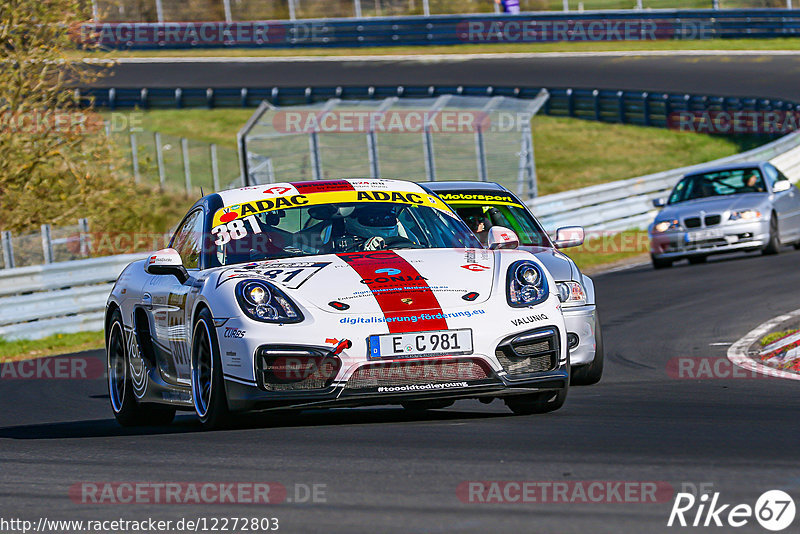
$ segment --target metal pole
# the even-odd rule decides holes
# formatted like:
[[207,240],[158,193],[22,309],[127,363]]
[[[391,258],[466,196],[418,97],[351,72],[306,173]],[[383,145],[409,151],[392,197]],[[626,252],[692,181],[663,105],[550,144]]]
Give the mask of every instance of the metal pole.
[[[495,15],[501,13],[500,5],[499,2],[495,1],[494,8]],[[565,1],[567,0],[563,0]]]
[[637,10],[642,10],[643,8],[643,4],[642,0],[637,0],[636,7]]
[[712,0],[712,9],[717,10],[720,8],[719,1],[720,0]]
[[53,254],[51,234],[51,229],[49,224],[42,224],[41,227],[41,233],[43,253],[44,263],[49,264],[53,263]]
[[191,195],[192,191],[191,174],[189,156],[189,152],[188,139],[185,138],[181,138],[182,155],[184,171],[185,179],[186,191],[188,195]]
[[98,22],[99,22],[99,11],[97,3],[97,0],[92,0],[92,15],[93,21]]
[[164,17],[162,0],[155,0],[156,7],[157,13],[157,20],[160,24],[164,22]]
[[130,145],[131,149],[132,161],[134,180],[136,183],[140,183],[140,172],[138,156],[138,145],[135,133],[131,132],[130,135]]
[[10,231],[3,231],[0,235],[0,240],[2,243],[2,250],[4,262],[4,268],[9,269],[15,267],[15,263],[13,249],[13,243],[11,233]]
[[423,12],[425,17],[430,16],[430,7],[429,0],[423,0]]
[[294,21],[295,19],[296,21],[296,10],[294,0],[288,0],[288,4],[290,20]]
[[268,183],[272,184],[276,182],[275,171],[274,173],[274,168],[271,157],[268,157],[266,163],[266,167],[268,179]]
[[89,255],[90,247],[89,224],[87,218],[82,218],[78,220],[78,224],[80,231],[80,254],[83,258]]
[[533,145],[531,128],[528,126],[523,129],[521,140],[521,145],[519,159],[519,166],[517,192],[519,196],[523,196],[526,186],[528,190],[528,199],[536,197],[538,192],[536,176],[535,164],[533,160]]
[[793,8],[792,4],[792,0],[787,0],[787,9],[791,9]]
[[219,177],[218,158],[217,149],[217,145],[212,143],[210,146],[210,152],[213,187],[215,192],[220,191]]
[[232,22],[232,14],[231,9],[230,0],[223,0],[223,2],[225,17],[226,22],[228,23]]
[[424,157],[426,172],[426,176],[429,181],[436,181],[435,170],[435,159],[433,147],[433,140],[432,135],[428,126],[426,126],[423,135],[423,141]]
[[321,180],[322,178],[321,163],[319,149],[319,145],[318,132],[315,130],[309,134],[309,146],[312,171],[312,179],[317,180]]
[[564,12],[568,12],[569,10],[569,0],[562,0],[562,8]]
[[488,181],[488,174],[484,139],[482,127],[478,126],[475,133],[476,153],[477,160],[478,178],[481,181]]
[[359,0],[354,0],[354,5],[355,17],[358,18],[362,18],[362,14],[361,1]]
[[155,132],[154,136],[156,148],[157,162],[159,174],[159,179],[161,188],[163,189],[165,182],[165,169],[163,153],[163,148],[161,139],[161,135],[159,132]]

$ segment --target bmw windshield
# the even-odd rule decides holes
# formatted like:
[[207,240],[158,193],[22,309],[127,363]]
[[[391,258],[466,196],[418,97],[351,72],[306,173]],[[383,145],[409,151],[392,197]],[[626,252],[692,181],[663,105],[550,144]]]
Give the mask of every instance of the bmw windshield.
[[669,205],[696,199],[745,193],[766,192],[766,187],[760,171],[756,168],[745,168],[743,169],[735,169],[685,176],[675,187],[669,198]]

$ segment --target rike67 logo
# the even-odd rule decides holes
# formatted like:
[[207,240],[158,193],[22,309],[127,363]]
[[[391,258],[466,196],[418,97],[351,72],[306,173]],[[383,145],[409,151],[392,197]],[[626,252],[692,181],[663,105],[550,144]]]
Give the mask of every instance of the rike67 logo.
[[795,517],[795,503],[790,495],[780,490],[769,490],[762,494],[756,501],[754,506],[744,503],[736,504],[722,503],[719,492],[714,492],[712,496],[705,492],[698,497],[691,493],[677,493],[666,526],[695,527],[729,527],[738,528],[750,524],[754,520],[764,528],[771,531],[782,531],[791,525]]

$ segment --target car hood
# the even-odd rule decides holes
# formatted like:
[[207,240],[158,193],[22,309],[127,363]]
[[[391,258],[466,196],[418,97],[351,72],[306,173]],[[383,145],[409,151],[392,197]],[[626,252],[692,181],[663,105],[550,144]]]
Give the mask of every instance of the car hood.
[[524,250],[533,254],[544,266],[551,274],[555,281],[562,281],[577,280],[578,273],[576,268],[571,260],[567,256],[556,249],[547,247],[519,246],[520,250]]
[[746,193],[734,195],[713,197],[692,200],[673,205],[668,206],[661,211],[658,217],[659,220],[675,218],[681,218],[698,214],[702,211],[709,213],[722,213],[728,210],[740,210],[756,208],[762,205],[768,198],[768,193]]
[[396,250],[318,256],[266,261],[220,269],[217,285],[243,278],[265,279],[299,301],[328,312],[361,314],[366,313],[406,312],[414,310],[442,308],[462,307],[486,301],[491,295],[495,269],[495,253],[484,249],[402,249]]

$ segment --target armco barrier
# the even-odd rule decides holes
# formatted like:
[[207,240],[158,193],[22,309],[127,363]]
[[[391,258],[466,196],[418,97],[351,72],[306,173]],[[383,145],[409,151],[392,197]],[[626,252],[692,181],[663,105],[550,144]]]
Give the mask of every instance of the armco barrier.
[[103,311],[113,282],[130,262],[143,258],[145,254],[129,254],[10,269],[0,270],[0,339],[38,339],[52,334],[94,330],[102,330]]
[[767,38],[796,36],[800,31],[800,12],[789,9],[733,9],[729,10],[675,10],[564,12],[530,12],[517,15],[496,14],[449,15],[331,19],[307,19],[300,21],[123,23],[86,23],[70,33],[78,41],[89,40],[106,48],[123,49],[243,48],[346,47],[429,45],[574,41],[609,41],[683,39]]

